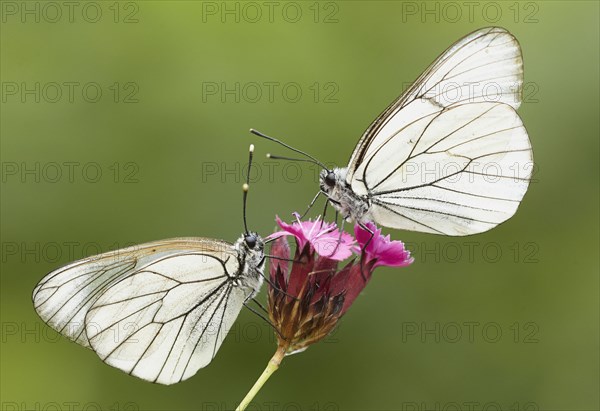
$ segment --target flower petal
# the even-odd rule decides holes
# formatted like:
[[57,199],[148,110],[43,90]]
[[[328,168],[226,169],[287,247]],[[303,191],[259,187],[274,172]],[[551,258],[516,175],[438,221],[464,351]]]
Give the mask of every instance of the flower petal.
[[410,265],[414,260],[410,255],[409,251],[405,249],[404,243],[397,241],[390,240],[390,235],[384,236],[381,233],[381,229],[378,229],[375,224],[368,221],[365,225],[373,234],[362,228],[359,224],[355,225],[355,236],[360,247],[358,252],[365,252],[367,261],[375,261],[373,268],[380,266],[402,267]]
[[311,242],[318,254],[332,260],[341,261],[351,256],[352,254],[352,249],[354,245],[354,239],[350,234],[343,232],[340,238],[340,230],[335,229],[326,234],[322,234],[317,238],[313,238]]
[[275,232],[266,238],[269,239],[281,236],[293,235],[296,239],[298,243],[299,248],[303,248],[307,241],[307,237],[305,236],[301,226],[295,223],[288,224],[283,221],[276,215],[276,221],[278,225],[282,228],[282,231]]
[[295,215],[298,220],[291,224],[287,224],[278,217],[276,217],[277,224],[281,227],[282,230],[274,233],[267,237],[269,239],[279,236],[293,235],[296,239],[298,244],[298,248],[303,249],[307,242],[320,256],[326,257],[332,260],[341,261],[351,256],[355,242],[353,236],[344,232],[341,235],[335,223],[327,223],[322,221],[318,218],[314,221],[310,220],[306,221],[300,221],[299,216],[296,212]]

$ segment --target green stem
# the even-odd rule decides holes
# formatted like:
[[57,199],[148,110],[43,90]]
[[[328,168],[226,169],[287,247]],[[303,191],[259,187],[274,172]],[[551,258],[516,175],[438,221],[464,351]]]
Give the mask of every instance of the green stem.
[[284,357],[287,350],[287,345],[280,345],[275,353],[268,363],[265,369],[248,393],[244,398],[236,409],[236,411],[244,411],[262,387],[270,377],[278,368],[280,364]]

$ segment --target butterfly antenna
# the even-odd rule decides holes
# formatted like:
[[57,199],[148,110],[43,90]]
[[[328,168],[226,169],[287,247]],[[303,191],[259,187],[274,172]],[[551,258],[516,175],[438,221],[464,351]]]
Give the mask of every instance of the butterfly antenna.
[[254,146],[252,143],[249,148],[249,156],[248,169],[246,181],[243,185],[243,218],[245,233],[248,234],[249,232],[247,224],[246,209],[247,211],[247,197],[249,188],[250,176],[251,167],[253,158]]
[[[314,157],[307,153],[293,147],[273,137],[268,136],[265,134],[254,129],[250,129],[251,133],[263,138],[271,141],[281,145],[312,160],[316,164],[323,168],[323,169],[328,170],[328,168],[321,162]],[[269,158],[275,158],[273,155]],[[280,159],[288,159],[283,157]],[[292,160],[294,159],[289,159]]]
[[267,153],[266,156],[267,158],[277,160],[282,160],[300,162],[307,162],[313,164],[315,164],[321,167],[323,166],[319,163],[309,158],[294,158],[276,155],[270,154],[272,153]]

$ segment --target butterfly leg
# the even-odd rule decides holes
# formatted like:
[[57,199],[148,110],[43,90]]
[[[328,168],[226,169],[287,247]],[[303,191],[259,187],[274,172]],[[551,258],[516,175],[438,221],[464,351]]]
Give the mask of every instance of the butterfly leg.
[[366,282],[367,280],[366,276],[363,270],[363,263],[366,253],[366,251],[365,251],[373,238],[375,234],[371,229],[361,222],[358,222],[358,224],[361,228],[369,233],[370,233],[370,237],[362,248],[361,253],[361,277],[362,275],[364,281]]
[[[245,307],[264,321],[282,338],[284,338],[281,334],[279,330],[274,326],[268,318],[267,318],[261,313],[246,303],[248,302],[246,300],[243,304]],[[254,301],[258,304],[260,305],[260,307],[264,309],[256,300],[252,299]]]
[[280,257],[265,254],[265,258],[267,257],[273,259],[290,262],[303,264],[301,261],[293,259]]
[[319,190],[312,200],[308,206],[308,207],[304,213],[303,213],[299,219],[301,220],[305,219],[304,218],[308,213],[314,205],[319,196],[323,193]]
[[[265,313],[268,313],[267,309],[257,300],[253,297],[252,296],[249,300],[251,300]],[[247,301],[249,301],[248,300],[247,298],[246,302]]]
[[[333,250],[329,257],[333,256],[337,251],[342,241],[342,236],[344,231],[344,227],[346,220],[344,219],[342,219],[342,221],[339,233],[338,240],[336,241],[336,245]],[[337,221],[337,216],[336,219]]]
[[326,214],[329,202],[329,200],[325,201],[324,209],[322,215],[320,226],[319,228],[322,229],[323,223],[325,219]]
[[292,298],[294,300],[298,300],[296,297],[287,293],[283,290],[277,286],[266,276],[261,272],[259,271],[260,274],[269,285],[277,291],[282,293],[288,297]]

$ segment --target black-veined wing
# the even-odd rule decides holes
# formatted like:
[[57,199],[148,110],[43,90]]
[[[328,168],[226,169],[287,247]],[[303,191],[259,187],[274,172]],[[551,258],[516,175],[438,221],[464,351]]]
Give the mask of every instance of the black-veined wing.
[[454,104],[459,104],[489,101],[505,103],[517,109],[521,102],[523,78],[523,63],[521,49],[515,37],[503,28],[489,27],[474,32],[457,41],[438,57],[404,93],[384,110],[372,123],[363,134],[350,158],[346,180],[350,184],[357,168],[370,153],[391,137],[397,135],[398,131],[415,119],[441,110]]
[[243,302],[254,290],[234,285],[231,276],[239,271],[237,254],[230,243],[200,238],[180,238],[149,243],[92,257],[70,264],[47,275],[34,290],[33,298],[36,311],[45,322],[69,338],[94,350],[103,361],[128,373],[147,380],[164,384],[172,384],[188,378],[211,361],[242,307]]
[[[359,195],[369,193],[371,200],[370,217],[382,225],[394,228],[448,235],[467,235],[487,231],[511,217],[516,211],[521,200],[527,190],[532,170],[532,151],[526,131],[519,117],[512,107],[501,103],[474,103],[454,106],[439,113],[432,114],[414,122],[402,131],[410,142],[395,141],[376,151],[359,167],[364,180],[356,180],[352,187]],[[399,163],[396,156],[402,159]]]
[[346,180],[356,194],[367,196],[371,200],[370,219],[388,227],[450,235],[466,235],[486,231],[512,216],[526,191],[532,170],[532,153],[527,133],[515,109],[520,105],[523,66],[520,48],[515,38],[502,28],[486,28],[473,33],[455,43],[430,66],[409,89],[374,121],[362,137],[350,160]]

